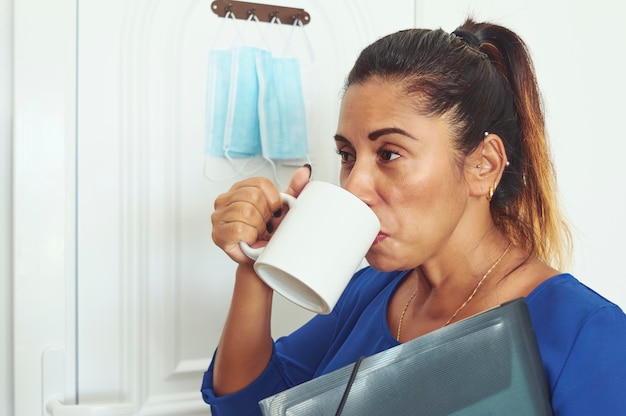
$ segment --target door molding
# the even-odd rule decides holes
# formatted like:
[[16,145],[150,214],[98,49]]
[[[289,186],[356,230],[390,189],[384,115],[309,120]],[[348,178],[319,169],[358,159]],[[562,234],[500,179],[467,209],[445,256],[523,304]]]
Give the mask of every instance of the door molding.
[[[14,385],[15,415],[22,416],[44,414],[45,399],[42,393],[42,358],[44,350],[49,347],[61,348],[68,357],[75,357],[75,185],[76,41],[76,2],[71,0],[58,0],[54,2],[31,0],[14,0],[14,145],[13,202],[14,230],[13,253],[14,275]],[[67,404],[75,401],[75,360],[68,360],[66,364],[65,392],[60,392]]]

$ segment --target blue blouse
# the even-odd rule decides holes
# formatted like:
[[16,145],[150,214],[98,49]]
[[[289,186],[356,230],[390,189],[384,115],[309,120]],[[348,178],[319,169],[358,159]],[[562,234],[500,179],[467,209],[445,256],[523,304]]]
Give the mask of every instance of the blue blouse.
[[[568,274],[561,274],[548,279],[528,295],[527,302],[552,395],[552,406],[556,416],[595,415],[626,415],[626,316],[618,306],[610,302]],[[369,356],[399,344],[387,326],[386,310],[389,300],[407,272],[380,272],[368,267],[356,273],[331,313],[327,315],[317,315],[295,332],[276,341],[270,362],[262,374],[245,389],[229,395],[216,397],[212,390],[213,362],[205,374],[201,390],[205,401],[211,405],[212,415],[261,415],[258,401],[286,389],[355,362],[360,356]]]

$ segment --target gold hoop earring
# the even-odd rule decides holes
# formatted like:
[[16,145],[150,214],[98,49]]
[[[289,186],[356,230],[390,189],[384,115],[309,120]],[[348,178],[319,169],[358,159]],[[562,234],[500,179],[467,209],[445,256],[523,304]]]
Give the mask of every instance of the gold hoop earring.
[[488,193],[486,197],[488,201],[491,201],[493,197],[495,191],[494,187],[490,187]]

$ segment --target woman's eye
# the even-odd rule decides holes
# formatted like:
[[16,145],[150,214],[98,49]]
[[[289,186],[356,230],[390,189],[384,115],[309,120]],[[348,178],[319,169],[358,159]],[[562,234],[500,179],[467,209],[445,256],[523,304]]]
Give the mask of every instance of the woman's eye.
[[336,152],[340,157],[342,162],[347,163],[345,162],[350,162],[355,160],[355,157],[351,154],[348,152],[341,150],[337,149]]
[[379,157],[384,161],[391,161],[396,159],[401,156],[398,153],[391,150],[385,149],[381,149],[379,152]]

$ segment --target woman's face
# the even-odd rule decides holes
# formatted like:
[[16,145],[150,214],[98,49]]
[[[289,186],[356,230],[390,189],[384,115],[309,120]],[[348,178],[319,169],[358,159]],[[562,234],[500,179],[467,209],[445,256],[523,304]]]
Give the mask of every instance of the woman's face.
[[410,100],[403,96],[398,84],[373,78],[362,85],[349,86],[345,94],[341,108],[336,139],[337,150],[341,158],[340,182],[342,186],[357,196],[370,206],[381,222],[381,230],[366,258],[373,267],[380,270],[401,270],[413,268],[437,256],[446,245],[452,242],[465,211],[469,196],[468,185],[457,162],[458,154],[453,150],[451,129],[445,117],[418,115]]

